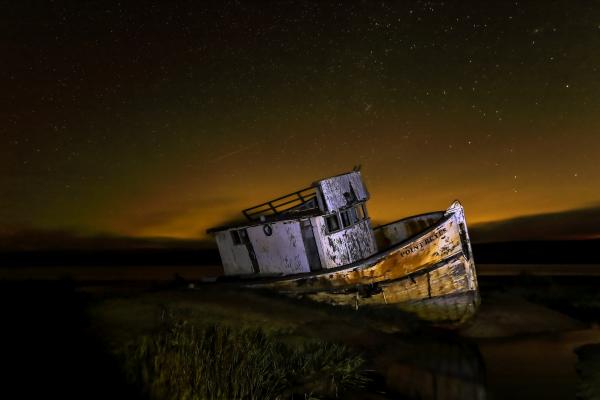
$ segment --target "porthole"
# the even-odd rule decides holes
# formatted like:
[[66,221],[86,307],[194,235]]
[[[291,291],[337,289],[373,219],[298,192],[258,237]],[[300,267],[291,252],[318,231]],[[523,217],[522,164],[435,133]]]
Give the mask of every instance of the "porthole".
[[272,234],[272,228],[271,226],[267,224],[268,225],[263,225],[263,231],[266,236],[271,236]]

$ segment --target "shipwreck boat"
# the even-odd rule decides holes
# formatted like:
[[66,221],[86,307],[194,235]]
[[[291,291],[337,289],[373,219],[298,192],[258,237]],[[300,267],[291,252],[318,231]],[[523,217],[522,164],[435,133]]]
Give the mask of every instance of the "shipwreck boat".
[[244,210],[247,222],[234,226],[212,228],[208,232],[216,238],[226,277],[244,278],[244,284],[251,287],[270,289],[291,296],[308,298],[319,302],[354,307],[386,307],[416,314],[421,319],[442,324],[459,324],[473,316],[479,304],[479,296],[476,272],[463,208],[457,200],[448,209],[414,216],[373,228],[368,213],[366,204],[370,197],[358,170],[316,181],[309,187]]

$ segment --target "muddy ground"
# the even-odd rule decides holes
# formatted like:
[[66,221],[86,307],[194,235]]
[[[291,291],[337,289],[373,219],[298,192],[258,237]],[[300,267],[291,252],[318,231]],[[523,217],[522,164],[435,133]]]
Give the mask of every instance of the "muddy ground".
[[482,305],[476,318],[458,330],[423,325],[408,315],[362,309],[357,312],[241,289],[234,285],[201,285],[190,291],[183,282],[102,285],[77,283],[66,279],[55,281],[1,281],[0,288],[2,303],[2,357],[4,366],[8,368],[5,390],[16,390],[20,397],[57,395],[63,398],[135,398],[139,395],[125,380],[114,352],[123,345],[153,330],[167,314],[198,325],[225,324],[235,328],[260,327],[290,343],[316,338],[343,343],[364,354],[372,381],[364,393],[355,393],[355,398],[463,399],[542,398],[574,398],[582,383],[575,367],[578,360],[574,350],[583,344],[600,343],[599,316],[599,296],[595,290],[600,280],[593,277],[480,277]]

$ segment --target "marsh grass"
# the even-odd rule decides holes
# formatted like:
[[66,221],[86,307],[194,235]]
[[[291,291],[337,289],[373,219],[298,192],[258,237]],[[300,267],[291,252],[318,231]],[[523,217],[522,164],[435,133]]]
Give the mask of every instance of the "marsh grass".
[[577,393],[577,398],[584,400],[596,400],[600,399],[600,344],[587,344],[576,349],[575,352],[578,358],[576,369],[579,377],[579,381]]
[[170,320],[165,322],[155,334],[143,337],[125,347],[122,352],[126,373],[129,379],[142,390],[143,394],[153,399],[257,399],[326,398],[338,397],[345,390],[364,387],[367,382],[363,368],[364,359],[343,345],[321,341],[308,341],[295,346],[283,342],[273,334],[267,334],[261,329],[234,329],[221,325],[215,325],[199,328],[185,321]]

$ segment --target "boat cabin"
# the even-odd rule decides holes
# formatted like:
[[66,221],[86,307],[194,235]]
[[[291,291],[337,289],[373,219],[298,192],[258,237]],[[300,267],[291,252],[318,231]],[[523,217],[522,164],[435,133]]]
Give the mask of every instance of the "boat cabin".
[[243,225],[215,228],[208,230],[216,239],[223,265],[225,275],[289,275],[339,267],[365,259],[377,252],[377,245],[366,205],[369,198],[369,194],[362,180],[360,172],[355,170],[351,172],[316,181],[309,187],[241,211],[248,221]]

